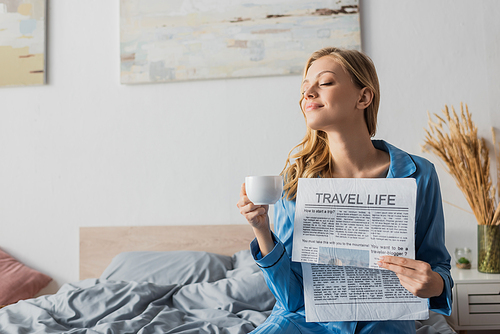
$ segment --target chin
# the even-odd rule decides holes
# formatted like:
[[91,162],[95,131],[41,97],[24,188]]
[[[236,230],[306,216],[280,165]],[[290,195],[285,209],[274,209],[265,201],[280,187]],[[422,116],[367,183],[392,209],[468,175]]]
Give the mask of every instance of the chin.
[[319,131],[324,131],[324,127],[319,124],[318,124],[314,122],[306,122],[306,126],[312,130]]

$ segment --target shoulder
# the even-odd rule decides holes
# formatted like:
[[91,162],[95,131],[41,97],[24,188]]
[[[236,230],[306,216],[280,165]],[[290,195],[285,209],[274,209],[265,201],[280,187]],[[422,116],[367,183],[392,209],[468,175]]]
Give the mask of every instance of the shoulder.
[[434,164],[428,160],[418,155],[408,154],[414,162],[416,166],[415,171],[410,177],[415,179],[417,184],[417,189],[418,199],[421,201],[431,201],[435,200],[435,196],[440,194],[440,184],[439,180]]
[[388,152],[391,160],[389,177],[401,178],[412,177],[418,180],[422,178],[426,179],[435,177],[436,175],[434,164],[422,157],[414,154],[411,154],[383,140],[373,140],[373,144],[376,148]]
[[417,155],[411,154],[409,154],[413,161],[414,161],[417,168],[416,173],[423,175],[432,176],[436,175],[436,172],[434,164],[425,158],[422,157]]

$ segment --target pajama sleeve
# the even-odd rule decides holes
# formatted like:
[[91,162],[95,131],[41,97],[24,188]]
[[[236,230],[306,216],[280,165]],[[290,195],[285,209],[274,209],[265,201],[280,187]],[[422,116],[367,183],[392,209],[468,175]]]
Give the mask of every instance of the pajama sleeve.
[[447,316],[451,314],[452,299],[451,295],[453,284],[450,271],[450,256],[445,246],[445,234],[444,217],[439,182],[436,172],[433,165],[429,164],[428,177],[424,177],[420,178],[419,191],[424,193],[417,197],[421,203],[417,203],[417,207],[419,211],[416,218],[417,219],[416,238],[415,242],[416,246],[416,259],[424,261],[431,265],[432,270],[440,274],[444,282],[443,293],[439,296],[429,298],[429,309]]
[[[258,243],[255,238],[251,244],[251,251],[257,264],[261,269],[264,275],[266,282],[276,299],[276,306],[280,308],[291,312],[295,312],[304,306],[303,287],[302,273],[300,263],[291,262],[291,249],[293,230],[293,225],[286,210],[282,199],[275,206],[275,227],[277,234],[272,233],[275,244],[274,250],[262,258]],[[281,236],[286,240],[280,240],[279,236]]]

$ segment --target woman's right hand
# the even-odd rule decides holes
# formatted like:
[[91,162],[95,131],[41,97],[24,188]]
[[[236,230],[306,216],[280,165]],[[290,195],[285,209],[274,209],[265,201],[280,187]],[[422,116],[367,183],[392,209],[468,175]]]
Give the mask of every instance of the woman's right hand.
[[245,184],[244,182],[241,187],[240,195],[240,199],[237,204],[237,206],[240,210],[240,213],[246,218],[249,223],[253,228],[258,230],[269,229],[269,218],[268,213],[269,205],[256,205],[252,202],[251,202],[246,193]]
[[256,205],[250,201],[246,193],[245,186],[243,182],[240,193],[240,199],[237,204],[241,214],[244,216],[253,228],[262,256],[265,256],[272,251],[275,245],[270,229],[268,211],[270,205]]

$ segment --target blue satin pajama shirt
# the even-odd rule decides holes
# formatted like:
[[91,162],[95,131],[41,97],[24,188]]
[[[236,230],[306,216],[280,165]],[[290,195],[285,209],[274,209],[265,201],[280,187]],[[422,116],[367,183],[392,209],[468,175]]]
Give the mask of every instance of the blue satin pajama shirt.
[[[256,238],[251,244],[251,251],[256,262],[263,272],[268,286],[276,298],[276,304],[269,319],[251,333],[415,333],[415,321],[381,321],[310,323],[305,321],[304,299],[302,269],[300,263],[291,261],[295,210],[295,202],[282,198],[275,205],[275,232],[273,236],[276,245],[271,252],[262,258]],[[444,219],[439,182],[433,164],[423,158],[409,154],[381,140],[372,140],[373,146],[390,154],[390,165],[387,178],[415,178],[417,185],[417,195],[415,225],[415,249],[416,259],[429,263],[434,271],[440,274],[444,282],[442,295],[428,299],[429,309],[448,316],[451,312],[451,294],[453,283],[450,272],[450,256],[445,246]]]

